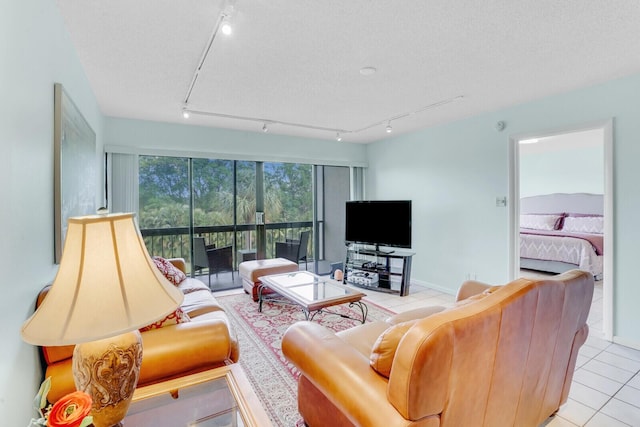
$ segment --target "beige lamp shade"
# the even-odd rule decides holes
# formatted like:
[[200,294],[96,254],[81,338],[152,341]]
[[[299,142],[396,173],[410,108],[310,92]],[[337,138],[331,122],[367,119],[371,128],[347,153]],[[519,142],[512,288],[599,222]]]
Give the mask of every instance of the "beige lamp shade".
[[64,345],[81,343],[114,336],[143,327],[162,318],[176,309],[182,302],[184,295],[160,273],[148,253],[132,214],[111,214],[70,218],[61,262],[51,290],[38,309],[24,324],[21,332],[24,341],[38,345]]

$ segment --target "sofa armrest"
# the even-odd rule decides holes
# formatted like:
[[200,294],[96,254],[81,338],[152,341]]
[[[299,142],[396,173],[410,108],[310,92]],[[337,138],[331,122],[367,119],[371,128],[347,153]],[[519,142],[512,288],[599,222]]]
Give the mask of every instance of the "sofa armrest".
[[186,274],[186,263],[184,258],[169,258],[171,259],[166,259],[170,262],[177,268],[181,270],[182,272]]
[[464,282],[460,287],[457,293],[456,298],[456,302],[460,301],[472,296],[479,294],[492,287],[492,285],[477,281],[470,280]]
[[142,334],[143,348],[143,359],[140,374],[139,384],[147,384],[201,370],[223,365],[231,358],[231,342],[227,323],[222,319],[214,318],[204,320],[194,321],[173,325],[147,331]]
[[[282,348],[284,356],[297,367],[306,378],[330,400],[354,425],[400,425],[398,422],[402,417],[387,399],[387,379],[377,373],[370,367],[368,359],[345,341],[341,339],[332,331],[316,323],[301,321],[289,327],[283,337]],[[375,410],[371,409],[374,404]]]

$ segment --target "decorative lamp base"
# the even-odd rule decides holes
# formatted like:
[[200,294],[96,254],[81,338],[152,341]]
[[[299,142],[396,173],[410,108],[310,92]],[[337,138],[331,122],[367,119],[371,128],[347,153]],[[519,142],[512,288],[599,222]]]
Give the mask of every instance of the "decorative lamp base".
[[108,427],[117,426],[127,414],[137,383],[142,359],[142,340],[139,332],[135,330],[118,336],[76,345],[73,357],[73,372],[76,389],[88,393],[93,399],[92,409],[93,423],[94,427]]

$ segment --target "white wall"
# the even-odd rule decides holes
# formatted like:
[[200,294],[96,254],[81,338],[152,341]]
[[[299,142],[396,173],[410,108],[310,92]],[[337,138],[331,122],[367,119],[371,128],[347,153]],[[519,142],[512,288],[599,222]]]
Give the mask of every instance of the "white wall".
[[604,194],[604,137],[602,129],[569,133],[540,139],[534,144],[520,144],[520,196],[525,197],[537,195],[556,193],[583,193]]
[[[637,190],[640,173],[638,162],[640,158],[640,121],[637,116],[638,106],[637,95],[640,91],[640,74],[487,114],[374,143],[368,146],[367,198],[411,198],[414,202],[414,259],[412,276],[414,280],[432,284],[452,293],[469,274],[480,280],[503,284],[508,280],[509,248],[508,209],[496,207],[496,197],[507,196],[509,188],[509,135],[547,133],[614,118],[614,165],[615,231],[614,337],[620,342],[640,349],[640,313],[637,309],[640,293],[636,269],[640,228],[637,224],[637,214],[640,210],[640,194]],[[498,120],[508,124],[504,131],[498,132],[493,127]]]
[[[4,274],[0,281],[2,324],[0,335],[0,424],[7,426],[24,426],[36,414],[32,410],[32,402],[40,382],[41,376],[36,348],[23,342],[19,333],[22,323],[32,314],[37,291],[54,278],[56,267],[53,262],[53,120],[54,82],[61,82],[97,134],[98,152],[102,151],[102,118],[89,85],[64,28],[54,0],[36,1],[0,0],[0,68],[1,72],[0,91],[3,100],[0,115],[0,129],[3,165],[0,169],[0,223],[3,227],[0,251],[0,269]],[[101,193],[97,198],[97,203],[103,198]]]
[[107,118],[105,130],[105,146],[107,151],[140,154],[158,154],[187,157],[200,157],[224,159],[274,161],[343,166],[365,166],[366,149],[364,145],[333,141],[309,139],[271,134],[257,133],[188,125],[188,120],[185,124],[165,123],[115,118]]

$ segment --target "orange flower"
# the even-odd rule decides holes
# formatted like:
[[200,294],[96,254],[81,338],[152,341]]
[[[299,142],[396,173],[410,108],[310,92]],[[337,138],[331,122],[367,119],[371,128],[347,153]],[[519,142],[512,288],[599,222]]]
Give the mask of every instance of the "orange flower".
[[88,416],[91,410],[92,400],[91,396],[81,391],[77,391],[66,395],[56,402],[48,413],[47,427],[79,427],[82,423],[83,419]]

